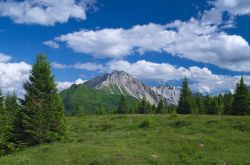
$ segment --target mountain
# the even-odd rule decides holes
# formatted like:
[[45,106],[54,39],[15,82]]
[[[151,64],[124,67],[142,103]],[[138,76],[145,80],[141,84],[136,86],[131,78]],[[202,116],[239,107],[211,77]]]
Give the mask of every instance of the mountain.
[[[101,89],[98,89],[98,90],[90,88],[84,84],[74,84],[69,88],[65,90],[64,90],[60,93],[65,109],[65,113],[68,115],[72,114],[87,113],[94,113],[100,111],[112,111],[117,109],[120,99],[121,95],[117,94],[111,94]],[[137,101],[137,100],[132,97],[128,96],[126,96],[126,100],[128,105],[132,105],[133,103]]]
[[131,75],[123,71],[114,71],[110,74],[105,74],[102,76],[97,77],[84,83],[87,86],[93,89],[97,89],[99,90],[101,89],[107,92],[107,93],[120,95],[121,94],[128,96],[132,96],[138,100],[140,100],[144,97],[152,104],[153,104],[157,105],[161,97],[162,97],[166,104],[169,105],[177,105],[180,95],[180,89],[173,87],[167,86],[153,87],[146,85]]

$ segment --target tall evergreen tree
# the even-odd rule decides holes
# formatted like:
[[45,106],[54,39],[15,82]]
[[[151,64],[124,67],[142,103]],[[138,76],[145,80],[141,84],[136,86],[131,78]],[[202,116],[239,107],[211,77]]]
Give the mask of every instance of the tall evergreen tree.
[[165,109],[165,107],[162,97],[161,97],[157,107],[155,113],[159,114],[160,113],[164,113]]
[[247,86],[244,82],[243,76],[242,75],[239,84],[238,82],[235,91],[233,104],[232,105],[232,114],[235,115],[243,115],[247,114],[250,110],[249,100],[249,96]]
[[126,96],[122,95],[121,98],[117,112],[117,113],[122,114],[128,113],[127,112],[127,107],[125,97]]
[[194,103],[191,90],[190,89],[188,84],[188,80],[186,76],[183,81],[179,103],[177,109],[177,113],[184,114],[188,114],[192,113],[193,107],[194,107]]
[[33,145],[45,142],[50,142],[55,140],[59,140],[65,137],[66,133],[66,125],[64,115],[64,108],[60,98],[54,78],[51,73],[51,68],[46,56],[44,55],[38,55],[35,63],[32,68],[31,73],[29,77],[29,81],[24,84],[24,88],[26,92],[24,99],[22,102],[23,107],[21,115],[22,119],[22,125],[24,129],[25,141],[28,145]]

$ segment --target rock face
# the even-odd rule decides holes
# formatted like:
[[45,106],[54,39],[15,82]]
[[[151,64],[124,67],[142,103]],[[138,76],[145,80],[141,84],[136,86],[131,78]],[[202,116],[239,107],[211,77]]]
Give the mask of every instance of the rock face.
[[166,104],[171,105],[169,104],[177,105],[180,95],[180,91],[178,88],[174,87],[165,86],[155,87],[148,86],[143,83],[129,74],[123,71],[114,71],[110,74],[104,74],[103,76],[94,78],[94,79],[87,81],[84,84],[91,88],[96,89],[103,89],[112,94],[115,94],[120,93],[125,95],[129,95],[139,100],[140,100],[144,97],[152,104],[153,104],[157,105],[161,97],[163,98]]

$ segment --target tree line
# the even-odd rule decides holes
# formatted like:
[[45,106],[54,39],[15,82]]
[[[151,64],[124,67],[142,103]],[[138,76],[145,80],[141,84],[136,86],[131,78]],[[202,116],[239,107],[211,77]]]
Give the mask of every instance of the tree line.
[[0,156],[7,154],[15,150],[21,149],[25,147],[37,145],[43,143],[49,143],[55,141],[67,140],[67,128],[65,119],[64,114],[64,107],[61,101],[61,99],[58,93],[57,86],[55,82],[54,77],[51,73],[51,68],[46,56],[44,55],[38,55],[30,73],[29,80],[25,82],[23,86],[25,91],[24,98],[20,99],[17,97],[15,93],[7,94],[7,96],[3,96],[1,89],[0,92]]
[[182,84],[181,92],[179,102],[177,106],[173,105],[165,105],[162,97],[157,106],[151,104],[144,98],[139,102],[134,103],[132,106],[128,107],[124,96],[121,96],[121,98],[118,109],[114,113],[123,114],[127,114],[125,113],[131,114],[131,113],[142,114],[153,113],[151,114],[167,113],[190,114],[207,114],[212,115],[216,114],[231,115],[246,115],[250,114],[250,94],[242,76],[237,84],[234,94],[230,92],[224,94],[220,94],[215,96],[207,95],[203,95],[199,93],[192,94],[191,90],[189,86],[188,79],[185,77]]

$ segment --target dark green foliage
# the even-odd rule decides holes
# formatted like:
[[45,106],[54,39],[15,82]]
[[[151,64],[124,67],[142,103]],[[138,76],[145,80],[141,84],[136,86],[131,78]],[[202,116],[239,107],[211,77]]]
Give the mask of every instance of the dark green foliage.
[[66,136],[66,125],[64,115],[64,108],[60,98],[58,94],[57,86],[54,80],[54,76],[51,75],[51,68],[46,56],[42,55],[38,55],[37,59],[33,67],[28,81],[24,84],[24,88],[26,92],[24,100],[22,102],[23,107],[21,115],[22,119],[22,125],[24,129],[24,133],[25,137],[23,137],[25,143],[29,145],[33,145],[46,142],[50,142],[56,140],[60,140]]
[[127,108],[125,97],[126,96],[122,95],[121,98],[117,112],[117,113],[122,114],[128,113],[126,112],[128,111]]
[[165,107],[162,97],[161,97],[157,107],[155,113],[160,114],[160,113],[164,113],[165,109]]
[[184,114],[188,114],[192,113],[192,112],[194,108],[194,103],[191,91],[188,84],[188,79],[185,77],[183,81],[179,103],[177,109],[177,113]]
[[17,97],[15,93],[11,94],[8,94],[5,99],[5,106],[3,116],[4,117],[0,120],[2,121],[1,126],[1,138],[0,143],[1,153],[2,155],[5,154],[9,153],[14,150],[15,150],[16,146],[15,139],[14,141],[15,133],[15,129],[14,124],[17,117],[18,112],[20,109],[17,99]]
[[235,91],[233,104],[232,105],[232,114],[235,115],[245,115],[249,113],[250,111],[250,106],[248,90],[246,84],[245,85],[244,80],[242,76],[239,83],[238,82]]
[[206,98],[204,102],[206,103],[204,103],[206,108],[205,109],[205,114],[210,114],[210,115],[214,114],[218,114],[217,108],[217,104],[216,100],[217,102],[216,98],[212,98],[211,96],[206,96]]
[[150,120],[148,118],[144,119],[139,125],[139,128],[149,128],[150,126]]
[[234,100],[232,93],[226,93],[223,97],[223,102],[224,106],[223,110],[223,114],[229,115],[232,114],[232,108],[233,98]]
[[147,101],[145,97],[144,96],[140,103],[138,107],[138,113],[141,114],[146,114],[147,112]]
[[195,107],[195,114],[200,114],[204,113],[205,109],[204,101],[204,97],[201,93],[197,93],[194,95]]

